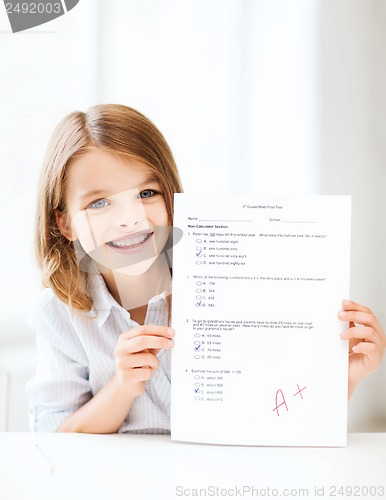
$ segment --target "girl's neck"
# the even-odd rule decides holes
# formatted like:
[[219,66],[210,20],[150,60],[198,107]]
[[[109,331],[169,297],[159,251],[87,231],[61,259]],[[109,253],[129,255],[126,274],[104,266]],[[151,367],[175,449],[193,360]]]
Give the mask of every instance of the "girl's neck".
[[126,269],[122,269],[114,271],[108,270],[100,271],[111,294],[120,305],[130,312],[133,319],[142,325],[146,316],[148,302],[153,297],[163,292],[168,296],[171,292],[171,276],[168,264],[164,254],[162,253],[151,266],[147,271],[139,275],[130,275]]

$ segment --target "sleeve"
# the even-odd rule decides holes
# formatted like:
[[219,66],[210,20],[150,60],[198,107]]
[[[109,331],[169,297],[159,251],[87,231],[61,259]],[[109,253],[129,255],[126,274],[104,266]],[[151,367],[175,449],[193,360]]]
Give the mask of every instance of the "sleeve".
[[92,398],[86,355],[83,350],[71,321],[71,311],[54,296],[52,290],[46,290],[39,299],[32,310],[29,320],[29,324],[36,333],[38,363],[35,377],[27,383],[26,387],[32,421],[31,422],[32,430],[38,432],[54,432],[75,411]]

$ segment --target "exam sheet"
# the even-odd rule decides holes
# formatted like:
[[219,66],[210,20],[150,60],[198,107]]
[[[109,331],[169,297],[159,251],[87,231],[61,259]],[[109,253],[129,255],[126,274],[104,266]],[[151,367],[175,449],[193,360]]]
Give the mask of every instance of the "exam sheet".
[[175,344],[172,353],[172,440],[224,444],[303,446],[345,446],[347,430],[347,394],[348,342],[339,338],[348,325],[337,319],[342,299],[349,297],[351,198],[346,196],[284,196],[175,194],[174,226],[183,230],[182,239],[173,247],[173,280],[172,325],[176,331]]

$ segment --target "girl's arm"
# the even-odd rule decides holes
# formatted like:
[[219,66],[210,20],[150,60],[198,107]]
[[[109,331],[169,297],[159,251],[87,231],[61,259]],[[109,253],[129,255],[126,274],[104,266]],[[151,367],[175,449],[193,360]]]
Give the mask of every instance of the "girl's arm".
[[150,379],[154,370],[158,367],[159,361],[155,354],[161,349],[170,349],[173,345],[173,339],[174,331],[167,327],[152,325],[144,325],[132,329],[120,335],[115,353],[116,367],[116,373],[112,378],[95,396],[76,411],[58,428],[58,432],[110,433],[117,432],[125,420],[133,402],[145,389],[146,381]]
[[341,334],[342,339],[349,339],[349,364],[348,397],[350,398],[359,382],[378,368],[381,364],[386,346],[386,338],[382,327],[373,312],[367,307],[351,301],[344,300],[342,303],[344,310],[338,314],[339,319],[349,322],[349,327],[345,332]]
[[123,388],[119,383],[118,377],[114,376],[95,396],[65,420],[57,430],[59,432],[107,433],[114,433],[118,431],[128,414],[136,395],[128,390]]

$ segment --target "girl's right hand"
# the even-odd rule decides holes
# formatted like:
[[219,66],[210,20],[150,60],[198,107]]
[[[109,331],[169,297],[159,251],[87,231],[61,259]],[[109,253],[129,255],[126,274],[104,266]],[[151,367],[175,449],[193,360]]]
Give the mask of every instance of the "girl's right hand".
[[130,394],[136,397],[142,393],[145,389],[146,381],[150,379],[154,370],[159,366],[159,361],[156,355],[161,349],[169,349],[173,347],[174,343],[172,339],[175,333],[174,330],[168,327],[155,325],[144,325],[135,327],[128,331],[121,334],[118,340],[117,346],[114,352],[117,372],[117,378],[120,385],[130,391]]

